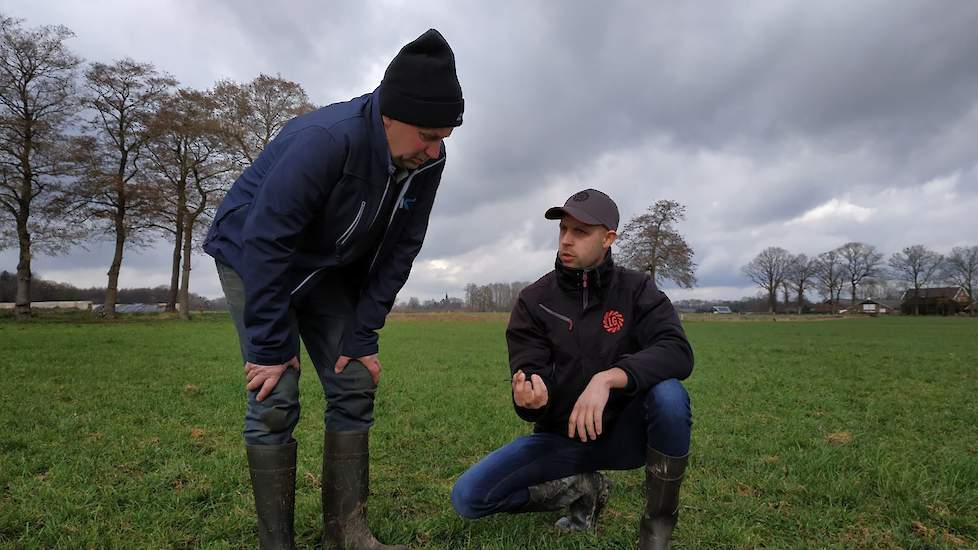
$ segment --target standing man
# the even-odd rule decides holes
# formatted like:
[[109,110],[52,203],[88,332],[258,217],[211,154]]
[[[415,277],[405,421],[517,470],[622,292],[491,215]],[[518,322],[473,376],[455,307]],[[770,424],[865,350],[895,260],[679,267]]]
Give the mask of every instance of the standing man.
[[452,504],[459,515],[473,519],[500,512],[551,511],[569,507],[569,513],[557,521],[557,528],[573,531],[592,528],[609,495],[610,481],[597,470],[646,468],[646,507],[640,526],[640,549],[666,549],[678,517],[678,495],[687,461],[691,429],[691,412],[688,394],[681,383],[693,369],[693,354],[674,308],[649,275],[615,266],[609,249],[617,236],[619,216],[616,204],[602,192],[589,188],[570,197],[563,207],[549,208],[544,217],[560,220],[558,255],[554,270],[521,292],[506,331],[515,411],[522,419],[535,423],[534,433],[517,439],[484,458],[458,478],[452,492]]
[[368,464],[368,431],[373,423],[373,400],[381,374],[376,331],[382,327],[421,247],[447,155],[443,142],[462,121],[464,103],[451,48],[441,34],[433,28],[403,47],[391,62],[377,90],[344,103],[333,104],[290,121],[235,183],[218,209],[203,249],[214,258],[238,336],[247,379],[248,403],[243,432],[255,499],[261,548],[292,548],[297,441],[291,436],[299,418],[299,340],[303,340],[327,397],[322,487],[325,545],[330,548],[378,549],[407,547],[379,544],[367,526]]

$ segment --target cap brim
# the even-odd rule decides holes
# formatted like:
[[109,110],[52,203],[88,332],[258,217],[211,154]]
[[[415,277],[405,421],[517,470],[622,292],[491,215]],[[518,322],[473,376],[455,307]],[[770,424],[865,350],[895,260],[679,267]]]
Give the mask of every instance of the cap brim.
[[567,215],[569,215],[581,222],[590,225],[605,225],[601,221],[587,213],[579,209],[572,207],[564,206],[566,207],[552,207],[545,212],[545,219],[560,219]]

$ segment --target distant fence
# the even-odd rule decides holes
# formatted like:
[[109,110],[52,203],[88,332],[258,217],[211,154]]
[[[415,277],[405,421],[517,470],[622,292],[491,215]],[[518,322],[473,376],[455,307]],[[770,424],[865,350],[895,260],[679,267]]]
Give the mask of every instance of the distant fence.
[[[92,310],[93,306],[93,301],[44,301],[40,302],[31,302],[31,308],[44,309],[65,309]],[[0,310],[5,310],[14,309],[16,304],[9,302],[0,302]]]

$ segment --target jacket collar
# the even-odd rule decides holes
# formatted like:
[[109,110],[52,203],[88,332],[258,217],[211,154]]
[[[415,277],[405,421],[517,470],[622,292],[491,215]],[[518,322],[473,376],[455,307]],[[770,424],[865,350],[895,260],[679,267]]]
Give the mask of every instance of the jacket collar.
[[614,263],[610,248],[606,253],[604,260],[596,266],[586,269],[577,269],[564,266],[558,255],[555,261],[556,280],[560,288],[565,291],[572,291],[583,288],[586,284],[588,289],[599,292],[609,285],[614,271]]
[[391,159],[390,150],[379,108],[380,102],[380,87],[378,86],[370,95],[368,102],[369,115],[370,141],[376,159],[382,166],[386,167],[386,171],[389,175],[395,173],[396,168]]

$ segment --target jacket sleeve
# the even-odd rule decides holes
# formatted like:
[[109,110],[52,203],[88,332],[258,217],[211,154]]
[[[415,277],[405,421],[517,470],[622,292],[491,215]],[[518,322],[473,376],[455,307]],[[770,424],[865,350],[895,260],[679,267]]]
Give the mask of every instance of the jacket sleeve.
[[387,254],[378,253],[377,264],[371,268],[367,283],[359,295],[354,321],[349,323],[342,345],[342,354],[349,357],[362,357],[378,353],[379,349],[377,330],[382,328],[399,292],[409,277],[413,264],[423,245],[434,200],[444,165],[443,161],[440,166],[430,168],[434,173],[426,176],[424,184],[430,186],[425,193],[411,208],[409,218]]
[[660,381],[672,378],[683,380],[689,376],[693,367],[693,353],[675,309],[666,295],[658,289],[651,277],[646,276],[645,284],[641,288],[637,297],[635,336],[641,349],[636,353],[623,356],[611,367],[619,367],[626,372],[630,382],[624,391],[630,395],[646,391]]
[[512,312],[506,332],[511,377],[521,370],[529,377],[536,373],[542,378],[548,390],[549,396],[548,404],[539,409],[530,409],[517,406],[514,399],[513,404],[516,414],[526,422],[537,422],[546,416],[557,390],[553,381],[553,356],[551,344],[545,330],[530,313],[522,292]]
[[339,177],[347,150],[335,141],[329,132],[320,128],[306,128],[289,137],[263,179],[262,184],[250,207],[243,228],[243,244],[241,273],[245,288],[244,321],[248,338],[247,360],[257,364],[282,364],[297,354],[291,332],[289,313],[291,288],[287,288],[286,275],[298,236],[319,211]]

